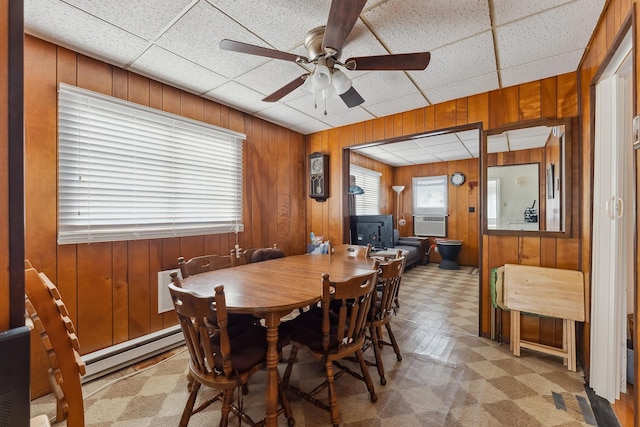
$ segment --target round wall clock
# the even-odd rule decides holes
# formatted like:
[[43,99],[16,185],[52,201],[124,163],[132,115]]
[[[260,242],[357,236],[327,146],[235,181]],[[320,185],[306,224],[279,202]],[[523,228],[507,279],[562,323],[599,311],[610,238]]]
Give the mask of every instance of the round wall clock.
[[463,173],[459,172],[456,172],[451,175],[450,180],[451,184],[455,186],[459,186],[463,184],[465,181],[465,177]]

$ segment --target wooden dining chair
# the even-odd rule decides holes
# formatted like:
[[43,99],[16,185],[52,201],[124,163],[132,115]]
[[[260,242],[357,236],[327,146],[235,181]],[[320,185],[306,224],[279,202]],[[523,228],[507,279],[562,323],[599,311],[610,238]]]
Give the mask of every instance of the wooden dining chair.
[[49,380],[56,399],[56,422],[66,421],[68,427],[84,427],[84,410],[81,381],[81,376],[85,374],[85,366],[79,354],[79,344],[73,323],[70,318],[68,311],[62,300],[58,289],[48,278],[45,274],[35,270],[27,260],[25,266],[25,306],[28,318],[41,338],[49,365]]
[[[393,347],[397,360],[401,362],[402,358],[398,344],[391,328],[391,321],[395,311],[393,306],[398,294],[406,261],[406,257],[399,257],[381,264],[378,276],[378,281],[377,290],[374,294],[374,299],[368,316],[367,327],[369,331],[369,336],[364,348],[373,347],[375,358],[375,363],[366,363],[376,366],[379,374],[381,384],[385,386],[386,382],[381,354],[381,350],[384,345]],[[389,337],[389,341],[384,341],[383,336],[382,325],[386,328]]]
[[193,257],[187,261],[182,256],[178,258],[178,267],[179,267],[183,278],[187,278],[189,276],[219,269],[232,267],[233,263],[231,255],[217,255],[205,255]]
[[330,246],[329,254],[336,256],[351,257],[366,259],[369,255],[371,248],[370,243],[365,246],[357,245],[352,245],[344,244],[342,245]]
[[[184,257],[178,257],[178,265],[183,279],[190,276],[225,268],[229,268],[236,264],[233,259],[233,249],[230,255],[206,255],[194,257],[185,262]],[[245,314],[233,313],[229,315],[230,320],[233,324],[242,323],[251,324],[260,322],[257,318],[251,314]],[[182,287],[182,282],[175,272],[170,274],[172,283],[177,286]],[[217,322],[214,317],[209,320],[213,329],[217,328]]]
[[235,262],[241,265],[275,259],[281,258],[286,256],[285,252],[279,248],[277,242],[271,247],[260,248],[260,247],[243,250],[242,249],[238,250],[232,249],[232,258],[235,253]]
[[[169,284],[169,288],[177,316],[182,329],[190,356],[189,373],[194,380],[179,425],[183,427],[187,426],[192,415],[201,411],[216,401],[222,401],[220,426],[227,426],[230,411],[236,414],[239,419],[249,423],[253,426],[261,425],[261,421],[255,423],[243,410],[241,399],[239,407],[233,404],[235,389],[243,386],[256,373],[266,368],[266,354],[267,350],[266,329],[258,325],[252,325],[248,327],[241,326],[241,330],[230,331],[239,326],[229,325],[227,314],[224,288],[221,284],[215,287],[215,296],[203,296],[191,291]],[[220,391],[212,398],[208,398],[195,409],[197,394],[202,385],[215,389]],[[281,407],[279,413],[284,412],[290,426],[295,424],[290,406],[284,393],[279,393]],[[209,323],[208,319],[213,316],[218,320],[218,332],[212,337],[209,333]]]
[[[346,372],[365,382],[372,402],[377,401],[377,396],[362,353],[367,319],[378,274],[378,261],[374,261],[374,269],[370,272],[357,275],[343,281],[332,281],[328,273],[322,274],[322,295],[321,306],[307,311],[290,321],[283,323],[281,329],[289,333],[292,346],[286,370],[282,381],[285,388],[289,388],[301,397],[330,412],[332,426],[339,426],[340,418],[334,381]],[[314,358],[322,361],[326,380],[308,394],[290,383],[292,368],[300,348],[306,348]],[[361,375],[338,363],[338,361],[354,354],[360,363]],[[324,388],[328,388],[328,404],[313,397]],[[340,303],[337,315],[330,307],[331,301]],[[334,375],[334,366],[339,369]]]

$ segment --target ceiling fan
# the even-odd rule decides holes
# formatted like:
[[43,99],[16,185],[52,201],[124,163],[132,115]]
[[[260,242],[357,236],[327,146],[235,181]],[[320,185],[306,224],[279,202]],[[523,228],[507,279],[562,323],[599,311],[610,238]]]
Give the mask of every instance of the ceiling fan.
[[304,84],[306,80],[310,80],[316,92],[321,91],[326,98],[326,89],[333,89],[350,109],[359,105],[365,101],[351,84],[351,80],[337,67],[339,66],[351,71],[364,70],[400,71],[409,70],[424,70],[430,62],[430,52],[424,52],[357,57],[352,57],[341,63],[339,58],[346,41],[365,5],[367,0],[332,0],[329,14],[326,26],[315,28],[306,34],[304,44],[309,57],[304,57],[290,53],[225,39],[220,42],[220,49],[295,62],[301,65],[313,64],[313,70],[300,76],[263,99],[266,103],[277,101]]

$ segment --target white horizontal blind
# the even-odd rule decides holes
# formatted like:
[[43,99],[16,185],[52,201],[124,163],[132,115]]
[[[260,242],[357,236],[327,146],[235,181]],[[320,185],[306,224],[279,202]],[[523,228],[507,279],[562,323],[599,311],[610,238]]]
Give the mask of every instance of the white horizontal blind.
[[170,237],[242,231],[242,145],[245,135],[140,105],[98,94],[61,83],[59,88],[58,119],[58,240],[59,244]]
[[423,215],[448,216],[448,184],[447,175],[440,176],[418,177],[412,178],[413,212],[414,215]]
[[380,213],[379,210],[380,179],[381,173],[376,171],[351,164],[350,167],[350,175],[354,176],[356,185],[360,187],[364,190],[364,194],[356,195],[355,200],[356,215],[376,215]]

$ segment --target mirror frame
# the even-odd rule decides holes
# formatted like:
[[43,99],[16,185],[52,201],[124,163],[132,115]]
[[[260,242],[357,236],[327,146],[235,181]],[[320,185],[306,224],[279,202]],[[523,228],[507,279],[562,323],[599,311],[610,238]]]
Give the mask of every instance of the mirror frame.
[[[572,221],[573,205],[576,201],[572,200],[574,191],[572,178],[574,174],[573,167],[572,151],[576,139],[572,127],[572,118],[556,119],[545,118],[523,121],[484,131],[482,138],[480,158],[481,192],[480,199],[482,215],[481,225],[483,235],[537,236],[544,237],[560,237],[567,238],[572,237]],[[488,137],[512,130],[540,126],[553,126],[556,125],[565,125],[564,148],[563,181],[560,183],[565,200],[562,214],[563,231],[526,230],[489,229],[487,221],[487,204],[486,200],[488,171]],[[545,169],[542,164],[538,173],[543,173]]]
[[[350,157],[351,151],[362,148],[387,144],[425,137],[466,131],[471,130],[478,130],[480,140],[480,144],[478,156],[479,166],[479,180],[482,176],[482,148],[486,140],[485,133],[483,129],[483,122],[474,122],[445,128],[433,129],[411,134],[358,143],[342,147],[342,183],[349,183]],[[344,184],[341,191],[342,201],[342,222],[343,226],[342,233],[343,242],[349,242],[350,236],[350,226],[348,194],[344,189]],[[480,193],[478,203],[482,204],[482,195]],[[481,222],[480,227],[483,227]],[[481,240],[479,236],[480,244]]]

